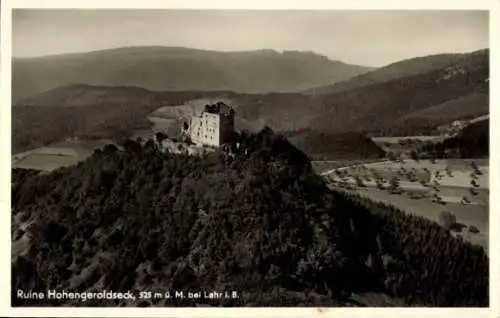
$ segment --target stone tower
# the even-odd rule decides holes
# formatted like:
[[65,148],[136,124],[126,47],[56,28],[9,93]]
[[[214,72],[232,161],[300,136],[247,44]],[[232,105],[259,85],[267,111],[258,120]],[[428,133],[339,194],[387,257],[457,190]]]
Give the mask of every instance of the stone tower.
[[234,131],[234,120],[235,112],[231,107],[219,101],[218,103],[210,105],[206,105],[200,117],[194,116],[190,119],[190,124],[185,123],[183,127],[183,132],[190,137],[191,141],[197,144],[217,147],[227,142],[229,142]]

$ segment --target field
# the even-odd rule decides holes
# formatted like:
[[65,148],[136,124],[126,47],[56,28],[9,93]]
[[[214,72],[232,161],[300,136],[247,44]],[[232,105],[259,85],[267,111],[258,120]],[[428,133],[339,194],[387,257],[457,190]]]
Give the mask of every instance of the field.
[[486,252],[488,253],[489,214],[488,210],[488,206],[477,205],[475,204],[463,205],[459,203],[448,203],[444,206],[434,203],[430,200],[424,198],[416,200],[403,195],[391,194],[377,189],[369,188],[364,189],[348,190],[374,200],[384,202],[388,204],[394,205],[408,213],[424,217],[434,221],[438,222],[439,214],[444,211],[448,211],[454,213],[457,219],[457,223],[469,228],[472,226],[476,227],[479,231],[478,233],[471,233],[466,228],[454,234],[460,236],[474,244],[484,247]]
[[447,211],[455,214],[458,228],[455,228],[455,235],[460,236],[474,244],[482,246],[487,250],[488,244],[489,220],[489,159],[449,159],[438,160],[433,163],[428,160],[396,162],[384,161],[365,163],[343,164],[337,163],[337,167],[327,167],[323,163],[323,175],[332,188],[356,193],[374,200],[394,205],[406,212],[421,216],[437,222],[441,213]]
[[12,168],[17,168],[32,169],[46,171],[51,171],[61,167],[71,166],[85,159],[91,155],[94,149],[103,147],[103,146],[113,142],[110,140],[101,139],[103,140],[95,140],[91,141],[87,140],[83,141],[79,140],[69,140],[62,142],[52,144],[48,146],[17,154],[12,157]]
[[405,140],[420,141],[424,142],[425,141],[432,141],[430,142],[442,141],[445,137],[439,135],[433,136],[424,135],[420,136],[402,136],[380,137],[372,137],[372,140],[377,143],[399,143],[400,140]]
[[329,169],[325,169],[320,173],[323,175],[328,175],[336,170],[350,172],[352,176],[358,175],[364,178],[376,178],[377,175],[388,180],[394,176],[398,176],[403,180],[409,179],[409,175],[413,176],[419,181],[432,182],[436,177],[437,172],[440,184],[448,186],[468,187],[470,182],[470,175],[473,171],[470,164],[474,162],[478,167],[480,171],[485,173],[478,175],[475,181],[480,188],[488,188],[488,172],[489,168],[487,159],[464,160],[460,159],[456,159],[436,160],[434,163],[429,160],[419,160],[418,162],[408,159],[401,162],[384,161],[376,160],[369,162],[352,162],[349,164],[346,162],[338,162],[336,168],[332,162],[333,167]]
[[381,137],[370,137],[374,142],[386,152],[401,153],[405,153],[414,149],[417,148],[425,143],[435,143],[443,141],[445,137],[440,135],[432,136],[403,136]]
[[333,169],[342,168],[352,166],[358,166],[369,163],[373,163],[380,162],[380,159],[375,159],[355,160],[345,159],[345,160],[317,161],[311,161],[312,166],[315,171],[319,174],[326,172],[324,171],[329,171]]

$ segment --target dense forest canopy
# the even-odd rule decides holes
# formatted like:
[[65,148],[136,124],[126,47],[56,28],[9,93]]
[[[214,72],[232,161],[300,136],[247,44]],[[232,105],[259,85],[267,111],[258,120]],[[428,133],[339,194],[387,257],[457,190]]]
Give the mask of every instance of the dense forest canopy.
[[[267,128],[257,134],[241,133],[229,147],[198,157],[157,152],[151,140],[143,145],[131,140],[125,142],[123,152],[111,145],[96,151],[90,158],[74,167],[62,168],[47,175],[14,170],[12,184],[12,238],[30,243],[12,259],[12,305],[47,305],[47,302],[17,299],[14,293],[17,289],[43,291],[48,288],[79,291],[92,290],[237,290],[242,296],[236,299],[204,301],[213,306],[285,306],[289,305],[322,306],[359,305],[349,300],[351,293],[374,291],[402,299],[409,305],[444,306],[488,306],[488,258],[483,249],[456,238],[436,223],[403,213],[394,208],[328,189],[322,178],[313,173],[308,157],[281,136]],[[200,300],[178,299],[127,304],[122,301],[120,305],[198,305]],[[115,306],[119,301],[95,301],[84,305]]]
[[489,120],[484,120],[469,125],[459,132],[456,136],[448,138],[441,142],[434,144],[424,145],[422,149],[424,153],[432,154],[434,157],[441,158],[449,158],[453,157],[464,158],[489,158]]
[[222,95],[233,96],[231,92],[196,92],[192,91],[180,92],[153,92],[132,87],[101,87],[83,84],[75,84],[46,92],[26,101],[20,106],[12,107],[12,133],[13,137],[12,148],[13,153],[29,150],[69,138],[76,137],[82,139],[117,139],[131,136],[135,130],[151,129],[151,123],[146,117],[162,106],[172,106],[181,105],[191,100],[201,98],[212,98]]
[[309,156],[313,160],[326,160],[330,159],[339,160],[345,160],[350,159],[354,160],[362,158],[367,159],[383,158],[386,152],[376,144],[372,139],[361,133],[357,132],[338,134],[331,134],[315,131],[311,129],[305,129],[299,131],[286,133],[288,139],[291,143]]

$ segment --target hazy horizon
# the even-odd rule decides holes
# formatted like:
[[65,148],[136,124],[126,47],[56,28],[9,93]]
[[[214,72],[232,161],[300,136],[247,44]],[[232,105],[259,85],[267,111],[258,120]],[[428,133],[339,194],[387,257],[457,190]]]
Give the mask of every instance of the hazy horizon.
[[[251,52],[271,50],[281,54],[284,52],[296,51],[298,50],[278,50],[269,48],[265,48],[249,50],[230,51],[218,50],[214,50],[192,47],[171,46],[151,45],[147,46],[143,45],[137,45],[135,46],[121,46],[95,50],[74,52],[59,53],[42,55],[32,56],[12,56],[13,58],[18,59],[23,59],[40,58],[58,56],[62,55],[83,54],[97,52],[108,51],[131,48],[152,48],[156,47],[167,48],[173,48],[204,51],[210,52],[227,53],[238,53]],[[465,54],[490,49],[487,47],[479,48],[471,51],[457,52],[443,52],[427,55],[452,54]],[[399,60],[390,62],[386,64],[378,66],[356,64],[357,65],[369,67],[382,67],[408,59],[423,57],[420,55],[418,56],[412,56]],[[325,55],[317,52],[304,50],[302,51],[297,51],[305,53],[311,52],[318,55],[325,56]],[[329,57],[327,57],[331,60],[336,60]],[[349,64],[353,64],[355,63],[346,63]],[[342,61],[339,62],[346,62]]]
[[175,47],[224,52],[264,50],[313,52],[344,63],[378,67],[406,59],[422,56],[447,53],[466,53],[489,48],[488,11],[346,11],[324,10],[319,11],[305,10],[298,11],[282,10],[119,10],[89,9],[14,9],[13,14],[13,49],[13,57],[24,58],[97,51],[127,47],[142,47],[146,46]]

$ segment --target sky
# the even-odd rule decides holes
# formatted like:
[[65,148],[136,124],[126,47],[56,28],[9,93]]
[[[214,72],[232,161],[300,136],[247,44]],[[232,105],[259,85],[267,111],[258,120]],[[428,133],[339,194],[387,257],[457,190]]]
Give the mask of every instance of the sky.
[[63,9],[13,9],[12,33],[13,57],[28,57],[90,51],[127,46],[173,46],[222,51],[241,51],[261,49],[312,51],[332,59],[354,64],[378,67],[408,58],[433,54],[469,52],[489,47],[488,11],[346,11],[324,10],[311,11],[243,10],[169,10]]

